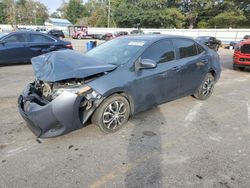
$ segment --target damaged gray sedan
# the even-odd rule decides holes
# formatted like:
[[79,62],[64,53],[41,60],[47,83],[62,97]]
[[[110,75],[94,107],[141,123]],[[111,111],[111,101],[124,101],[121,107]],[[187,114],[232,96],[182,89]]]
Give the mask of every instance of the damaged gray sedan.
[[214,85],[219,78],[221,71],[218,54],[196,41],[190,38],[177,36],[155,35],[146,35],[117,38],[105,43],[82,55],[76,52],[69,50],[56,51],[33,58],[32,63],[36,79],[33,83],[28,84],[18,99],[18,105],[20,113],[33,133],[39,137],[44,138],[59,136],[83,127],[89,119],[102,130],[107,133],[111,133],[117,131],[125,125],[131,115],[148,109],[159,104],[177,99],[185,96],[192,95],[201,100],[204,100],[210,97],[213,91]]

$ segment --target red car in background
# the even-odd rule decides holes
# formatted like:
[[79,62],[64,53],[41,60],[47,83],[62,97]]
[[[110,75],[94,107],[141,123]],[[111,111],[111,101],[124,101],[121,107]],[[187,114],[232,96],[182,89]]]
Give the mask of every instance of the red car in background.
[[250,39],[243,41],[238,44],[235,49],[233,57],[233,66],[234,70],[238,69],[243,70],[247,67],[250,67]]
[[71,31],[72,33],[72,38],[75,39],[83,39],[87,37],[88,33],[88,27],[84,26],[70,26],[70,30],[73,30]]

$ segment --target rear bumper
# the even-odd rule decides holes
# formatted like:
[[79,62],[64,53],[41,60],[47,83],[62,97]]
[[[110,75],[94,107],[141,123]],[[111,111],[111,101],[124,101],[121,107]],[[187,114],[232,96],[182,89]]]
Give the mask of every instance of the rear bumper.
[[18,102],[18,106],[19,112],[23,118],[26,122],[31,131],[37,136],[42,138],[46,138],[53,137],[65,134],[70,132],[76,129],[83,127],[83,123],[80,121],[79,108],[81,102],[84,98],[69,92],[64,92],[59,96],[55,99],[49,103],[45,105],[39,105],[37,101],[40,99],[30,95],[30,84],[25,89],[23,93],[19,97]]

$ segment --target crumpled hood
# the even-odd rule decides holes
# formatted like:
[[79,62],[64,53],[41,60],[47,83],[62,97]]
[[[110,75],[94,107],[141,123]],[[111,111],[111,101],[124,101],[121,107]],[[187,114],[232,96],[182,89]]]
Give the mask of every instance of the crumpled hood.
[[61,51],[56,51],[41,55],[42,56],[35,57],[31,59],[32,64],[35,76],[39,80],[51,82],[54,82],[67,79],[76,78],[83,78],[100,73],[108,71],[114,70],[117,66],[100,62],[93,58],[83,55],[72,50],[59,50]]

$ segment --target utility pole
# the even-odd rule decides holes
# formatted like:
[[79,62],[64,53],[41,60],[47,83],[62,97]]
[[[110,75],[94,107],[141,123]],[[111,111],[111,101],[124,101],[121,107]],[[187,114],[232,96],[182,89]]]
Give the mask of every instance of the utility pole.
[[13,0],[12,5],[13,14],[14,20],[13,18],[14,26],[15,31],[17,28],[16,15],[16,11],[15,0]]
[[108,29],[110,26],[110,13],[111,9],[110,4],[110,0],[108,0]]

